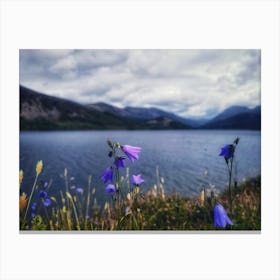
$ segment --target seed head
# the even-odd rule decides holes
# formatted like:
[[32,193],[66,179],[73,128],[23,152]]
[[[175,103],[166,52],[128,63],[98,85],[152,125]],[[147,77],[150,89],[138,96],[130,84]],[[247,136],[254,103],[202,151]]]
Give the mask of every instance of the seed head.
[[41,159],[40,162],[39,160],[36,166],[36,174],[39,175],[42,171],[43,167],[43,163]]

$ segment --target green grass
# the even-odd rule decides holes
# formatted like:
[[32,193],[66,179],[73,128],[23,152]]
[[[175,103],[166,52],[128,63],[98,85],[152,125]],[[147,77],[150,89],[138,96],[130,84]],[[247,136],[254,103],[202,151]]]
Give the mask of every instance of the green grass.
[[[20,211],[20,230],[56,230],[54,231],[96,230],[102,231],[107,230],[188,230],[261,230],[261,177],[249,179],[241,184],[234,186],[232,192],[233,196],[232,205],[232,213],[229,213],[228,193],[225,191],[218,195],[214,194],[206,196],[200,195],[196,197],[183,197],[175,193],[165,194],[163,183],[159,179],[157,186],[145,193],[142,193],[137,189],[123,195],[120,201],[110,201],[105,203],[105,205],[99,205],[95,198],[96,191],[92,184],[90,177],[88,187],[82,195],[72,195],[68,192],[61,193],[59,197],[52,197],[52,205],[46,208],[39,200],[38,202],[44,209],[45,215],[37,215],[32,219],[24,219],[25,207]],[[234,224],[232,227],[228,225],[225,229],[213,228],[213,209],[216,202],[221,203],[227,211]],[[66,170],[65,179],[66,185],[68,181]],[[122,182],[125,184],[125,177]]]

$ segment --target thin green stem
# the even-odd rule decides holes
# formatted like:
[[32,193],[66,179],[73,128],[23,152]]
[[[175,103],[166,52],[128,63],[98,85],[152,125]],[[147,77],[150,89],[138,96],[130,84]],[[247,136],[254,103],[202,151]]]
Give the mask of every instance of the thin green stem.
[[68,192],[66,194],[69,199],[71,203],[73,208],[76,221],[78,231],[79,230],[81,230],[79,221],[77,212],[75,204],[73,200],[73,199],[72,195]]
[[87,221],[89,208],[90,200],[90,191],[91,181],[92,177],[90,175],[89,177],[88,184],[88,188],[87,203],[86,207],[85,220],[85,229],[87,229]]
[[36,174],[36,176],[32,189],[28,202],[26,210],[24,217],[24,221],[25,221],[29,208],[32,198],[36,185],[38,177],[38,174]]
[[[69,192],[69,189],[67,175],[67,169],[64,173],[65,181],[66,188],[66,192]],[[66,195],[67,209],[70,209],[69,199]]]
[[117,205],[118,203],[117,210],[117,218],[119,222],[120,214],[120,200],[121,192],[120,185],[119,176],[119,172],[118,168],[115,168],[116,177],[116,181],[117,195]]
[[50,219],[48,213],[47,208],[44,204],[44,200],[42,199],[43,206],[46,216],[48,223],[49,225]]
[[230,161],[229,176],[229,200],[230,210],[230,214],[232,211],[232,196],[231,187],[232,171],[233,163],[233,159],[232,157]]

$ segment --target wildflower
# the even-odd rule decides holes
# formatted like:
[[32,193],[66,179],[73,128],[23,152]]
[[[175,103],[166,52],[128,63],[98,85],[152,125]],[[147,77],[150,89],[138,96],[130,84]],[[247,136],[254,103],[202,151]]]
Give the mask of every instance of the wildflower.
[[83,189],[82,188],[78,188],[77,187],[76,192],[82,194],[83,193]]
[[106,192],[110,194],[111,193],[115,193],[116,192],[116,188],[113,184],[109,184],[106,188]]
[[23,170],[20,170],[19,175],[19,184],[21,184],[23,180]]
[[45,182],[43,188],[46,189],[48,185],[48,182]]
[[47,199],[47,195],[48,195],[46,191],[40,191],[39,194],[39,198],[45,199],[46,197]]
[[108,167],[102,174],[100,178],[105,182],[103,183],[111,182],[112,184],[113,178],[113,169],[112,167]]
[[72,190],[76,188],[76,186],[75,185],[71,185],[70,188]]
[[46,206],[47,207],[51,205],[52,201],[48,198],[46,198],[46,200],[45,198],[43,202],[44,206]]
[[36,172],[38,176],[42,171],[43,165],[43,164],[42,160],[38,161],[38,162],[36,166]]
[[122,151],[124,152],[131,161],[132,162],[133,162],[139,158],[139,157],[138,153],[142,151],[142,148],[140,147],[136,147],[128,145],[123,145],[125,146],[121,146]]
[[34,218],[36,216],[35,213],[31,213],[31,218]]
[[125,166],[125,158],[123,157],[117,157],[114,162],[115,166],[118,168],[124,168]]
[[137,186],[138,186],[143,183],[144,183],[144,181],[141,176],[143,175],[139,174],[137,175],[132,175],[132,183]]
[[31,207],[32,210],[35,211],[37,206],[37,204],[38,203],[34,202]]
[[224,208],[221,204],[216,204],[214,208],[214,227],[216,227],[218,226],[222,228],[225,228],[227,224],[233,225],[233,223],[228,216]]
[[21,211],[26,207],[27,201],[27,197],[25,193],[21,193],[23,194],[20,196],[19,204],[20,210]]
[[231,158],[233,158],[234,154],[234,146],[232,145],[227,145],[223,147],[222,146],[219,156],[225,156],[223,157],[227,160]]

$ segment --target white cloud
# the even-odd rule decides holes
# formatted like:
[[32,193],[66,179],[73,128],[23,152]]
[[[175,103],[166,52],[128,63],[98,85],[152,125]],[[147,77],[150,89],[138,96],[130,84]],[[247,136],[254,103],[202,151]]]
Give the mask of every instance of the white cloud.
[[260,51],[256,50],[20,50],[20,83],[35,90],[48,94],[71,99],[83,103],[92,103],[101,101],[120,106],[156,107],[188,117],[205,117],[215,114],[232,105],[243,105],[252,107],[260,104]]

